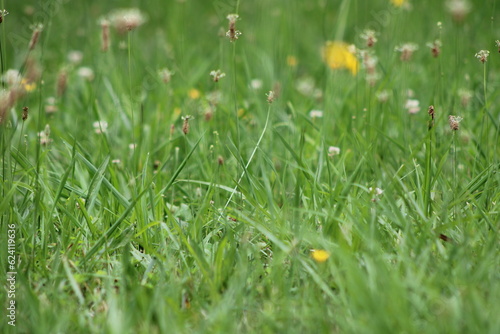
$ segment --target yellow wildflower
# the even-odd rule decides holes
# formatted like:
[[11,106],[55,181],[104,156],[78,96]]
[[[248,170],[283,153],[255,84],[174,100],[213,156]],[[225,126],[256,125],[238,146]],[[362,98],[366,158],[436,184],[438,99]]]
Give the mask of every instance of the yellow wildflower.
[[327,251],[323,250],[317,250],[313,249],[311,252],[311,256],[316,262],[321,263],[325,262],[329,257],[330,255]]
[[390,1],[393,5],[397,7],[401,7],[406,1],[407,0],[390,0]]
[[298,63],[298,61],[296,57],[292,55],[288,55],[290,56],[287,56],[287,65],[290,67],[296,67]]
[[36,83],[32,82],[28,82],[28,80],[24,78],[23,78],[21,82],[22,87],[23,87],[26,92],[31,92],[35,90],[36,88]]
[[353,50],[349,46],[349,45],[343,42],[333,41],[328,41],[323,49],[323,59],[331,69],[340,69],[344,68],[349,70],[355,76],[359,68],[359,64]]
[[198,99],[200,96],[200,91],[194,88],[188,91],[188,96],[192,99]]

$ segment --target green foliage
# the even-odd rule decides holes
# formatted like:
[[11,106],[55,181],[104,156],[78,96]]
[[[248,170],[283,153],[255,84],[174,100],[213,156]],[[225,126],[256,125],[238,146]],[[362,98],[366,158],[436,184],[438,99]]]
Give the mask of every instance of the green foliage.
[[[122,1],[1,1],[9,13],[0,25],[2,93],[13,91],[6,78],[7,69],[17,69],[25,80],[20,85],[26,90],[6,112],[0,127],[1,154],[0,245],[7,245],[9,224],[16,227],[16,328],[8,325],[5,316],[0,323],[0,333],[494,333],[500,329],[499,175],[499,59],[494,41],[500,37],[494,23],[499,7],[495,0],[471,1],[472,11],[459,23],[439,1],[411,1],[411,7],[395,7],[388,1],[274,1],[132,1],[146,17],[145,23],[120,35],[111,24],[109,50],[102,51],[102,18],[131,3]],[[370,70],[361,63],[356,76],[346,69],[332,69],[323,62],[321,49],[326,41],[338,39],[366,50],[361,34],[366,27],[376,31],[378,40],[371,51],[377,58],[375,82],[369,83]],[[243,33],[233,43],[225,36],[228,26],[227,14],[237,12],[236,29]],[[420,45],[408,62],[395,49],[408,41]],[[31,24],[39,22],[44,26],[36,46],[30,51]],[[0,247],[2,279],[9,271],[7,246]],[[463,116],[459,130],[450,130],[448,115]],[[421,111],[410,114],[405,107],[409,99],[419,100]],[[443,46],[435,58],[427,44],[439,39]],[[481,49],[491,50],[485,64],[473,56]],[[208,73],[219,68],[225,75],[216,83]],[[67,58],[72,49],[81,51],[82,61]],[[327,251],[328,259],[314,258],[314,249]],[[30,108],[27,121],[20,118],[23,106]],[[1,299],[5,306],[11,298],[2,288]],[[427,115],[429,105],[435,107],[435,117]],[[158,74],[168,67],[171,78]],[[312,117],[311,110],[322,111],[322,116]]]

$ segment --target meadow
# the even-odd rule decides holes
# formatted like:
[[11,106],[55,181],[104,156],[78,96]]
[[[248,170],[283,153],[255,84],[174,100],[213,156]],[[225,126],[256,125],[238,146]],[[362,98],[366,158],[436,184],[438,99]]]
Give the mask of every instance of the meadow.
[[0,333],[500,333],[500,199],[499,185],[500,83],[500,4],[495,0],[331,0],[156,0],[142,1],[0,0],[0,151],[0,258],[2,315]]

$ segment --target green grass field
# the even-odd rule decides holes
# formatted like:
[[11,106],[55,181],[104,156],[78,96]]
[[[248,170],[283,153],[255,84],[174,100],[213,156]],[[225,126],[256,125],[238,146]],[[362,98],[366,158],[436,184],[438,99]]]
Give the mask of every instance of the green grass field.
[[334,0],[156,0],[142,1],[0,0],[0,38],[1,87],[0,94],[0,258],[2,315],[0,333],[500,333],[500,164],[500,31],[497,0],[444,1]]

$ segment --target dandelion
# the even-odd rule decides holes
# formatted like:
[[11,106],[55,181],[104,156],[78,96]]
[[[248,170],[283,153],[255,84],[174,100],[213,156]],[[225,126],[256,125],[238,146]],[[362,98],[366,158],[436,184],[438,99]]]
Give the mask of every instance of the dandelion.
[[30,41],[29,45],[29,49],[30,51],[34,49],[38,43],[39,37],[43,29],[43,24],[39,23],[32,26],[31,27],[33,31]]
[[102,18],[99,22],[99,23],[101,27],[101,51],[106,52],[108,51],[110,43],[109,30],[110,23],[108,19]]
[[161,80],[166,84],[170,82],[171,80],[171,78],[174,73],[172,72],[167,68],[162,68],[164,69],[159,70],[158,74]]
[[87,67],[80,67],[77,71],[78,76],[88,81],[92,81],[94,78],[95,77],[94,72],[91,68]]
[[75,50],[73,50],[68,53],[67,58],[70,63],[74,65],[77,65],[81,63],[83,59],[83,54],[81,51]]
[[359,67],[358,61],[355,55],[355,50],[347,44],[343,42],[332,41],[328,41],[323,48],[322,52],[324,60],[330,68],[334,70],[339,69],[347,69],[354,75],[356,75]]
[[396,47],[395,50],[396,51],[401,53],[400,59],[403,61],[409,61],[416,50],[418,50],[418,45],[413,43],[406,43]]
[[449,121],[449,125],[451,130],[455,131],[459,130],[459,124],[463,119],[462,117],[458,116],[449,115],[448,119]]
[[406,103],[405,104],[405,109],[407,109],[408,113],[413,114],[417,113],[420,111],[419,100],[413,99],[407,99]]
[[322,263],[326,261],[330,256],[329,252],[328,252],[325,250],[320,250],[312,249],[311,252],[311,256],[313,260],[319,263]]
[[226,33],[226,38],[227,36],[230,40],[232,42],[236,41],[242,33],[238,30],[236,30],[235,24],[239,17],[239,15],[237,14],[230,14],[226,17],[229,21],[229,29]]
[[296,67],[298,65],[298,61],[296,57],[292,55],[288,55],[286,61],[288,66],[291,67]]
[[366,46],[369,48],[373,47],[377,41],[376,34],[376,32],[372,30],[368,29],[367,29],[363,31],[363,32],[360,36],[362,39],[366,41]]
[[192,116],[188,115],[184,117],[182,117],[183,122],[182,131],[186,136],[188,134],[190,129],[189,120],[192,119]]
[[188,93],[189,98],[193,99],[194,100],[199,98],[201,94],[200,95],[200,91],[194,88],[193,88],[189,90]]
[[484,64],[486,62],[489,55],[489,51],[487,50],[481,50],[475,54],[475,56],[480,62]]
[[449,11],[455,21],[460,22],[464,20],[471,10],[472,7],[468,0],[450,0],[446,2],[447,11],[448,10]]
[[210,77],[211,75],[214,82],[218,82],[221,78],[225,77],[226,74],[220,71],[222,70],[218,69],[219,70],[212,70],[210,73]]
[[322,118],[323,116],[323,111],[321,110],[311,110],[309,113],[309,117],[314,118],[312,119],[318,118]]
[[425,45],[430,48],[432,54],[434,58],[438,57],[441,51],[441,41],[439,40],[435,40],[434,42],[430,42]]
[[403,6],[406,2],[408,0],[390,0],[390,1],[394,6],[399,7]]
[[106,132],[108,127],[108,123],[105,121],[97,121],[93,123],[93,126],[95,133],[100,134],[102,134]]
[[128,31],[130,31],[140,26],[145,23],[146,19],[139,9],[135,8],[131,8],[127,9],[118,9],[112,12],[109,16],[109,21],[114,28],[116,29],[119,34],[123,34]]
[[328,156],[332,157],[336,155],[339,155],[340,153],[340,148],[335,146],[330,146],[328,149]]
[[3,10],[0,10],[0,23],[2,23],[5,16],[9,14],[8,11],[7,12],[4,8]]

